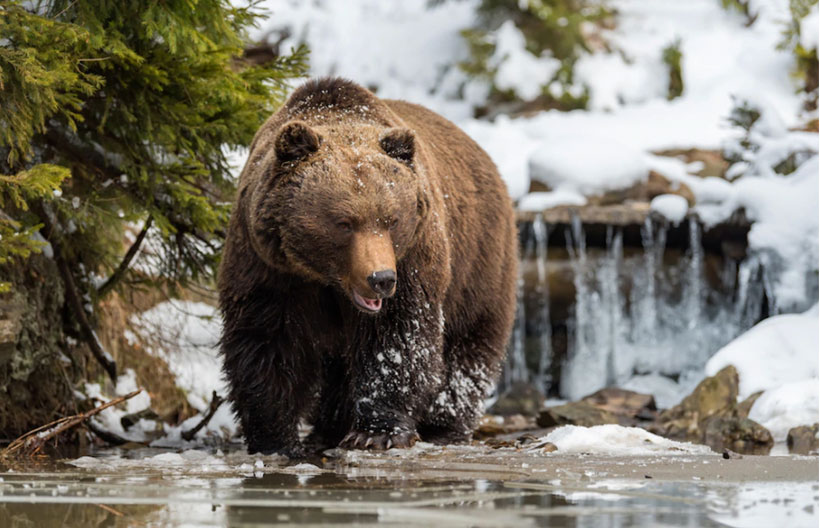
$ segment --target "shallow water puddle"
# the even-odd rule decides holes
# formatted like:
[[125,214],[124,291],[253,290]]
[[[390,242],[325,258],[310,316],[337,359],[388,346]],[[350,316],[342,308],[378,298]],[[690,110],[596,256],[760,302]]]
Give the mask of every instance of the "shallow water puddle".
[[101,453],[43,470],[20,469],[0,473],[0,526],[124,526],[261,526],[275,524],[337,525],[466,526],[772,526],[785,520],[790,527],[818,526],[817,457],[754,457],[725,461],[715,456],[661,456],[646,458],[587,456],[541,456],[509,450],[416,448],[377,455],[363,452],[330,452],[324,458],[293,465],[280,457],[250,457],[243,452],[167,451],[155,449]]

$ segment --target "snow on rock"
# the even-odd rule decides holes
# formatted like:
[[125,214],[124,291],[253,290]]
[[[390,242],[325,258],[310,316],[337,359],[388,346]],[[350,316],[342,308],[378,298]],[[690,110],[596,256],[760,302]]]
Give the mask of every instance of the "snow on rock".
[[[125,402],[125,410],[113,405],[90,418],[103,429],[127,440],[139,442],[147,441],[158,425],[155,421],[142,419],[126,431],[120,421],[124,416],[141,411],[150,407],[151,399],[146,390]],[[133,369],[127,369],[118,376],[115,391],[116,397],[123,396],[135,391],[139,388],[136,381],[136,375]],[[85,383],[84,390],[85,396],[99,401],[100,405],[109,401],[115,397],[108,397],[102,393],[102,389],[98,383]]]
[[805,313],[780,315],[765,319],[718,351],[706,364],[705,371],[706,376],[712,376],[728,365],[732,365],[737,369],[739,376],[739,400],[745,399],[755,392],[775,389],[789,383],[818,377],[818,350],[820,346],[818,339],[818,310],[816,306]]
[[587,195],[601,194],[610,190],[626,188],[637,182],[647,180],[648,170],[641,151],[622,144],[610,137],[592,135],[588,132],[582,135],[562,134],[543,140],[530,158],[531,178],[547,185],[553,190],[568,190]]
[[816,423],[820,414],[818,366],[819,333],[818,310],[816,306],[803,314],[778,315],[763,321],[727,345],[711,358],[706,366],[706,375],[711,376],[728,365],[734,365],[738,372],[740,385],[738,399],[742,400],[759,391],[764,391],[752,406],[749,417],[770,430],[776,442],[785,441],[789,428]]
[[674,225],[677,226],[685,218],[689,208],[688,201],[682,196],[670,194],[664,194],[654,197],[650,204],[651,210],[661,215]]
[[585,427],[568,425],[557,428],[542,439],[553,444],[559,449],[555,452],[562,454],[571,453],[586,453],[598,455],[621,456],[674,455],[674,454],[699,455],[714,454],[708,446],[695,445],[690,443],[669,440],[653,434],[639,428],[609,424],[590,427]]
[[759,423],[768,429],[776,442],[785,442],[789,430],[794,427],[813,424],[819,422],[820,410],[820,403],[818,399],[818,389],[820,389],[820,381],[816,378],[788,383],[776,388],[765,391],[754,403],[749,414],[749,418]]
[[563,189],[549,192],[534,192],[524,195],[518,203],[518,209],[522,211],[532,211],[536,212],[545,210],[560,205],[572,205],[581,206],[587,204],[587,199],[581,194],[572,190]]
[[807,274],[817,270],[818,252],[818,172],[820,168],[818,157],[814,156],[799,167],[797,171],[787,176],[763,176],[747,175],[734,182],[728,199],[714,208],[699,208],[699,213],[706,222],[713,222],[728,217],[735,209],[744,208],[747,216],[753,222],[748,238],[750,248],[762,254],[763,258],[772,258],[766,256],[767,252],[776,258],[767,264],[777,272],[774,281],[774,293],[779,309],[788,309],[805,301],[807,288]]

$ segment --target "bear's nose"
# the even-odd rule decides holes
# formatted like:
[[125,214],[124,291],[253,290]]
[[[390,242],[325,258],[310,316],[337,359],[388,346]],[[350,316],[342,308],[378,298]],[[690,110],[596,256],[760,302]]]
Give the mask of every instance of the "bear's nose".
[[373,273],[366,278],[370,286],[374,291],[383,296],[388,297],[392,296],[397,280],[395,270],[382,270]]

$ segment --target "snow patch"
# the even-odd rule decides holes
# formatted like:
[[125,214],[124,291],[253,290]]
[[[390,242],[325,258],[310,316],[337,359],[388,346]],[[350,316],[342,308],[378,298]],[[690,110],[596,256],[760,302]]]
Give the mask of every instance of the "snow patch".
[[712,376],[727,366],[732,365],[737,369],[739,376],[739,400],[746,399],[755,392],[776,389],[792,382],[818,378],[818,350],[820,346],[818,335],[820,328],[818,321],[818,310],[816,306],[805,313],[780,315],[765,319],[718,351],[706,364],[705,375]]
[[811,425],[818,422],[818,417],[820,413],[820,403],[818,399],[818,392],[820,385],[817,378],[813,378],[795,382],[787,383],[779,387],[765,391],[754,403],[749,414],[749,418],[761,424],[771,432],[775,442],[785,442],[789,431],[792,427]]
[[563,134],[542,141],[530,159],[530,168],[532,179],[542,182],[554,190],[574,191],[584,195],[592,195],[601,194],[609,190],[622,189],[648,178],[648,170],[641,151],[620,143],[612,138],[604,136],[592,136],[588,132],[582,135]]
[[679,225],[686,216],[689,209],[688,201],[682,196],[671,194],[664,194],[654,197],[650,204],[650,209],[664,217],[675,226]]
[[674,455],[678,454],[694,455],[705,455],[714,454],[709,447],[683,442],[671,441],[638,428],[611,424],[589,427],[573,426],[571,425],[560,427],[541,439],[553,444],[558,448],[557,453],[563,454],[570,453],[586,453],[599,455],[620,456]]
[[581,206],[587,203],[586,198],[581,194],[572,190],[564,189],[560,190],[545,192],[532,192],[522,197],[518,204],[518,209],[522,211],[528,211],[537,212],[561,205],[570,205]]

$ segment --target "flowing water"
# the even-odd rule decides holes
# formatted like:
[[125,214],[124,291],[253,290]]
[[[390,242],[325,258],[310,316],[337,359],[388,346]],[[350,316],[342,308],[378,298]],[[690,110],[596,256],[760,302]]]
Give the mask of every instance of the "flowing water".
[[[608,385],[655,393],[661,407],[673,405],[702,379],[704,363],[721,347],[777,308],[771,289],[765,259],[756,254],[739,261],[724,257],[707,259],[702,242],[702,230],[695,217],[687,220],[688,239],[682,247],[668,248],[668,226],[649,219],[640,228],[640,247],[625,248],[622,228],[607,226],[605,248],[588,248],[586,230],[576,215],[564,234],[574,296],[566,322],[551,319],[550,274],[557,261],[550,253],[551,228],[539,213],[531,224],[524,224],[518,310],[512,343],[500,391],[517,381],[528,381],[545,391],[573,401]],[[555,347],[554,330],[565,325],[566,343],[560,353]],[[707,280],[706,273],[717,265],[722,267]],[[557,361],[559,368],[549,368]]]

